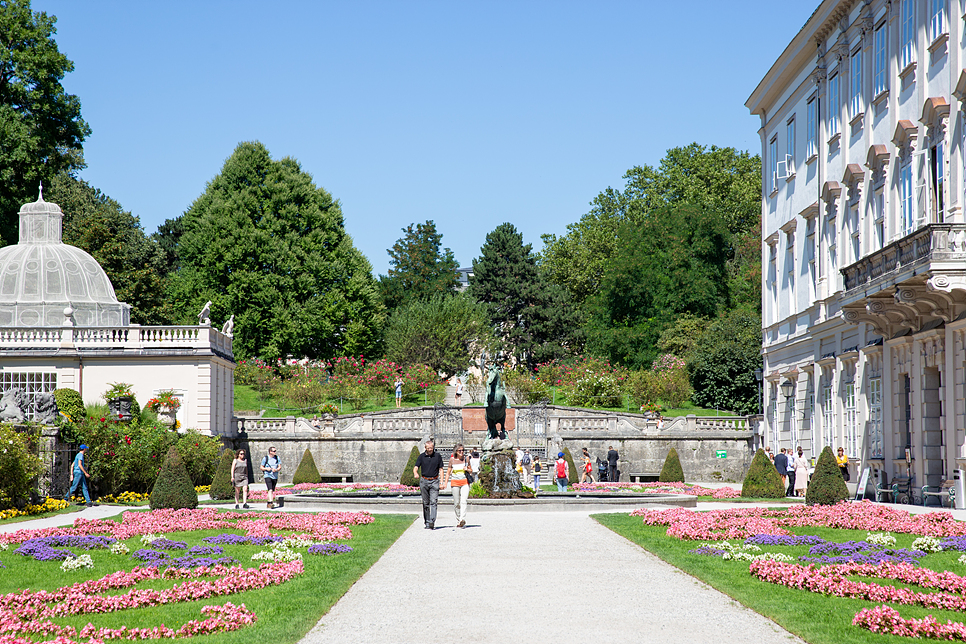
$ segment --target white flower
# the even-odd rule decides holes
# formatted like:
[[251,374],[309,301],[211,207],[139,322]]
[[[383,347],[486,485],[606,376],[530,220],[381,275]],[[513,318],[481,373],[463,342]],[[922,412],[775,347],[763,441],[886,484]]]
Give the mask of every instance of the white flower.
[[936,552],[940,550],[940,542],[938,538],[927,536],[916,539],[911,545],[911,549],[915,550],[919,550],[927,552]]
[[962,564],[966,565],[966,554],[963,554],[965,555],[961,555],[958,559],[958,562]]
[[82,555],[69,558],[63,561],[60,567],[63,572],[77,570],[83,568],[94,568],[93,560],[89,554],[83,554]]
[[889,533],[876,533],[868,532],[865,540],[869,543],[887,547],[892,547],[896,545],[896,538]]
[[110,548],[110,552],[117,555],[126,555],[130,552],[128,547],[124,543],[120,541],[115,541]]
[[142,544],[149,545],[154,541],[160,538],[160,536],[155,534],[144,534],[140,540]]

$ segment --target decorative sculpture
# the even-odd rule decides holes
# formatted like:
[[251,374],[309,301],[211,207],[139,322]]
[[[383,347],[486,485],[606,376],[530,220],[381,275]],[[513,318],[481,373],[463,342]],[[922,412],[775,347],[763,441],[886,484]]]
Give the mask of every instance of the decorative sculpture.
[[22,422],[26,419],[27,405],[27,398],[25,393],[22,389],[16,388],[11,388],[4,392],[0,398],[0,421],[13,422]]
[[224,334],[229,337],[233,337],[234,315],[232,314],[228,320],[224,324],[221,331]]
[[58,408],[56,399],[53,393],[43,393],[36,396],[36,417],[39,422],[49,425],[53,425],[58,415]]
[[203,325],[210,326],[210,307],[213,303],[209,300],[204,306],[198,316],[199,325]]
[[[499,438],[503,440],[507,438],[505,426],[507,402],[500,372],[497,364],[491,364],[487,372],[486,385],[487,394],[486,399],[486,419],[489,439]],[[497,424],[500,428],[499,434],[497,430]]]

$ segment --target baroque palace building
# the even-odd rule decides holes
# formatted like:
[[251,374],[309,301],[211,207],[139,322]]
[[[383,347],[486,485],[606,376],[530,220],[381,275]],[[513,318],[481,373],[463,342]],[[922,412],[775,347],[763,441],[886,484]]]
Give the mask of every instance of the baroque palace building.
[[966,221],[963,198],[966,193],[966,27],[966,0],[824,0],[778,58],[745,104],[761,120],[762,170],[763,327],[765,442],[775,448],[802,445],[808,457],[817,457],[823,446],[845,447],[854,475],[869,466],[878,480],[911,474],[915,489],[953,479],[956,470],[966,469],[964,446],[966,376]]

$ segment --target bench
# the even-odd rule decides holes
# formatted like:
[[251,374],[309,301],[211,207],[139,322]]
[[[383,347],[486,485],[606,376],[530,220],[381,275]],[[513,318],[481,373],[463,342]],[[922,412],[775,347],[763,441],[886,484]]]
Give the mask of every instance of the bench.
[[320,482],[325,483],[348,483],[352,482],[353,475],[346,473],[322,473],[320,476]]
[[955,483],[951,480],[947,480],[942,482],[940,486],[922,486],[922,493],[923,505],[925,507],[928,497],[938,497],[940,506],[942,506],[942,497],[948,497],[950,507],[955,506]]
[[657,482],[660,476],[660,472],[639,472],[637,473],[630,473],[629,476],[631,482]]
[[[908,476],[897,476],[893,478],[892,483],[887,491],[892,497],[892,502],[902,504],[912,504],[914,500],[912,492],[912,477]],[[877,492],[876,497],[878,501],[880,487],[876,487]]]

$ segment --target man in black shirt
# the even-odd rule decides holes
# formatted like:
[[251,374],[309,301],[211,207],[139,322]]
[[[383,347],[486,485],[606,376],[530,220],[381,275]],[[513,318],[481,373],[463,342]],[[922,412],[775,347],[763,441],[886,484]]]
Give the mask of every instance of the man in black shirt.
[[782,480],[782,485],[784,489],[786,483],[788,459],[785,453],[785,448],[781,448],[779,454],[775,455],[774,462],[775,467]]
[[609,446],[609,450],[607,454],[608,468],[608,482],[617,482],[619,479],[618,469],[619,453],[615,450],[613,446]]
[[419,483],[422,501],[425,529],[434,529],[437,510],[440,471],[443,464],[441,456],[434,452],[434,443],[431,439],[425,442],[425,451],[418,456],[413,472],[414,477],[419,479]]

